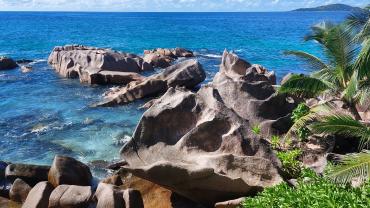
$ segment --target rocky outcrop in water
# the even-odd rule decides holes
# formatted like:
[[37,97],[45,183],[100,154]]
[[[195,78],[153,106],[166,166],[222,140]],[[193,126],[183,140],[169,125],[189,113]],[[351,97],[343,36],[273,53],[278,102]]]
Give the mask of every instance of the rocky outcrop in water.
[[13,59],[6,57],[0,57],[0,70],[6,70],[13,69],[17,67],[18,67],[18,65]]
[[[121,150],[121,156],[128,164],[121,169],[165,187],[176,193],[207,206],[214,206],[215,203],[255,194],[267,187],[278,184],[283,181],[279,173],[280,164],[263,136],[268,136],[273,133],[284,133],[289,127],[286,121],[295,104],[289,102],[285,96],[277,95],[272,85],[275,79],[273,75],[265,70],[260,70],[233,54],[225,51],[223,55],[220,71],[215,77],[213,82],[201,87],[199,91],[195,93],[183,88],[172,87],[145,112],[138,125],[131,140]],[[262,129],[262,135],[255,135],[250,129],[255,125],[260,125]]]
[[167,49],[157,48],[159,49],[149,50],[145,50],[144,53],[144,61],[150,64],[154,67],[166,68],[166,67],[170,66],[173,61],[181,57],[194,57],[194,53],[183,48]]
[[139,56],[132,54],[119,52],[108,49],[98,48],[76,45],[70,45],[72,46],[55,47],[49,57],[48,62],[61,76],[69,78],[79,78],[81,82],[92,84],[111,84],[110,80],[114,80],[112,84],[126,84],[131,81],[136,80],[132,78],[140,76],[126,73],[140,73],[140,72],[154,69],[151,65],[147,63]]
[[121,105],[126,104],[135,100],[158,95],[167,91],[168,88],[172,87],[181,86],[189,88],[195,87],[205,79],[205,73],[202,67],[197,60],[187,60],[174,65],[167,68],[161,73],[150,76],[140,81],[132,82],[125,86],[120,88],[115,89],[107,93],[106,92],[105,100],[97,106],[110,106]]

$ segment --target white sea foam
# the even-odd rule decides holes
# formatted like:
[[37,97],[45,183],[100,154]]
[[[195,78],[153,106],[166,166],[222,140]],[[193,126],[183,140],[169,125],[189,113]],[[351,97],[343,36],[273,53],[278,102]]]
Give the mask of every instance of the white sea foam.
[[208,58],[212,58],[217,59],[222,58],[222,55],[216,54],[199,54],[199,56]]

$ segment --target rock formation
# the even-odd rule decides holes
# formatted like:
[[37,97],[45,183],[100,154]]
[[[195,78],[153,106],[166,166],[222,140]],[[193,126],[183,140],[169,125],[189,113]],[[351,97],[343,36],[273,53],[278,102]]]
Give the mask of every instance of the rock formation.
[[19,178],[23,180],[32,186],[42,181],[46,181],[48,177],[48,172],[50,168],[50,166],[29,165],[30,164],[11,164],[6,167],[5,175],[8,180],[12,182]]
[[13,69],[17,67],[18,67],[18,65],[13,59],[6,57],[0,57],[0,70],[6,70]]
[[182,48],[169,49],[165,49],[159,48],[158,49],[150,50],[145,50],[144,53],[144,61],[150,64],[154,67],[166,68],[166,67],[170,66],[173,61],[178,58],[183,57],[192,57],[194,56],[192,52]]
[[197,60],[186,60],[165,69],[162,73],[153,75],[146,78],[141,81],[132,82],[125,86],[106,93],[105,100],[97,106],[109,106],[122,105],[143,98],[158,95],[167,91],[167,89],[171,87],[182,86],[189,88],[193,88],[200,83],[205,80],[205,73],[202,67]]
[[55,187],[64,184],[71,185],[88,186],[91,184],[92,176],[89,167],[81,162],[69,157],[61,156],[56,155],[48,174],[48,181]]
[[[131,140],[121,149],[121,156],[127,163],[122,169],[142,178],[163,186],[183,196],[207,206],[213,206],[217,202],[230,200],[249,195],[253,195],[267,187],[278,184],[283,180],[279,173],[280,162],[276,158],[263,136],[268,136],[274,133],[284,133],[289,127],[289,114],[295,106],[285,96],[277,95],[272,85],[275,79],[273,74],[252,65],[233,54],[225,51],[223,55],[220,71],[215,77],[213,82],[201,87],[197,93],[181,88],[172,87],[160,98],[145,112],[136,129]],[[263,130],[261,135],[256,135],[251,132],[252,125],[260,125]]]
[[[55,47],[49,57],[48,62],[61,76],[69,78],[79,78],[81,82],[92,84],[125,84],[136,79],[140,75],[128,74],[126,72],[133,73],[139,73],[139,72],[153,69],[151,65],[147,63],[140,57],[133,54],[123,53],[108,49],[89,47],[77,45],[70,45],[72,46]],[[109,82],[114,79],[113,83]]]

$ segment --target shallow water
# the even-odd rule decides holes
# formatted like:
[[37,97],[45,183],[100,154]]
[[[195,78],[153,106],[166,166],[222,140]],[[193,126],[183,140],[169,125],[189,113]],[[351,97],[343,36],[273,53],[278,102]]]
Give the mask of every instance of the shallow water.
[[88,106],[100,100],[102,93],[110,87],[81,85],[79,81],[61,78],[48,66],[45,60],[54,46],[74,43],[102,47],[110,47],[117,50],[141,54],[146,49],[161,47],[184,47],[195,51],[198,58],[207,72],[207,81],[211,80],[218,69],[222,52],[225,48],[233,50],[242,57],[254,63],[258,63],[276,71],[279,79],[288,72],[307,73],[303,64],[293,58],[284,56],[282,52],[289,49],[302,49],[320,56],[318,44],[310,42],[306,43],[301,40],[312,25],[323,20],[341,21],[347,13],[330,12],[304,13],[287,12],[283,13],[80,13],[0,12],[0,55],[6,55],[18,59],[30,59],[37,60],[33,65],[32,72],[24,74],[18,69],[0,72],[0,160],[41,164],[49,164],[55,154],[69,155],[88,163],[104,160],[109,161],[119,159],[119,149],[134,129],[143,111],[137,108],[145,101],[140,101],[126,106],[114,108],[92,108]]

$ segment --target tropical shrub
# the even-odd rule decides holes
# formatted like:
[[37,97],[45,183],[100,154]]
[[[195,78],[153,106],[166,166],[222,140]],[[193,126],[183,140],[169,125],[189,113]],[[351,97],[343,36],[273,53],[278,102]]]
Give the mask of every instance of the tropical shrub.
[[258,125],[254,125],[254,127],[253,125],[251,129],[252,131],[255,135],[260,135],[261,131],[261,127]]
[[[310,109],[306,104],[302,103],[298,105],[296,109],[294,109],[292,113],[292,117],[291,117],[294,123],[299,122],[299,121],[302,117],[306,116],[310,113]],[[302,140],[306,140],[310,133],[310,130],[306,127],[308,126],[300,126],[296,131],[297,136]]]
[[271,147],[274,149],[276,149],[280,147],[280,143],[281,139],[279,136],[273,135],[271,138],[270,144],[271,142]]
[[339,185],[319,177],[316,177],[310,180],[299,180],[298,184],[296,188],[290,187],[287,183],[283,183],[274,187],[268,188],[253,198],[247,198],[242,204],[242,208],[330,208],[365,208],[370,207],[370,187],[369,183],[359,188],[353,188],[343,185]]
[[292,178],[296,178],[300,176],[301,172],[301,163],[298,159],[299,157],[302,153],[302,151],[298,149],[294,149],[294,150],[285,151],[277,152],[277,156],[280,160],[282,162],[282,166],[283,170],[288,176]]

